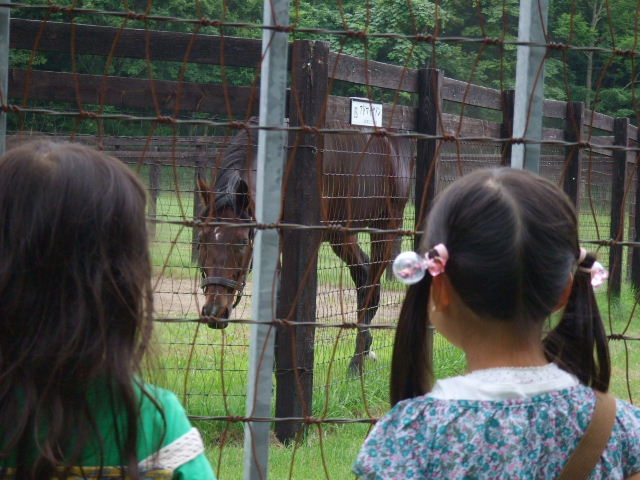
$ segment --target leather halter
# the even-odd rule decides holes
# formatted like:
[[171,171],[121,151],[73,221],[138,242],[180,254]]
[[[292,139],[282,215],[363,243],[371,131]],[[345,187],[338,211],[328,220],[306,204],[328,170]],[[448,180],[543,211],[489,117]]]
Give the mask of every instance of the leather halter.
[[236,298],[233,304],[232,308],[235,308],[239,303],[242,297],[244,288],[245,286],[245,282],[239,282],[222,277],[206,277],[202,271],[202,278],[200,286],[206,292],[206,287],[212,285],[219,285],[230,289],[237,293]]

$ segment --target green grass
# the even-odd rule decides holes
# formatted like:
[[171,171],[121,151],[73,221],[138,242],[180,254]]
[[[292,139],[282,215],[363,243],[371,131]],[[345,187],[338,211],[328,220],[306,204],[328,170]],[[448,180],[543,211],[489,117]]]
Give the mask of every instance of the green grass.
[[[192,415],[225,416],[244,416],[245,400],[239,394],[243,393],[246,382],[247,352],[245,347],[225,358],[222,345],[245,341],[243,327],[228,329],[223,332],[183,325],[162,325],[157,329],[158,341],[174,343],[157,352],[157,363],[164,368],[149,379],[176,392]],[[348,478],[351,465],[369,429],[369,424],[347,424],[343,425],[331,425],[313,426],[299,444],[285,446],[273,439],[270,451],[270,478],[291,478],[296,479],[325,478],[325,465],[330,478]],[[361,380],[346,373],[346,363],[337,362],[333,364],[321,363],[313,370],[316,381],[313,404],[313,415],[320,418],[342,418],[351,419],[379,417],[388,410],[388,382],[391,349],[378,350],[378,362],[367,361],[365,377]],[[208,457],[218,469],[220,479],[233,479],[242,477],[243,439],[242,424],[216,421],[195,421],[205,439]],[[461,373],[466,366],[462,353],[437,334],[434,343],[437,377],[444,377]],[[336,350],[336,357],[350,356],[354,342],[349,338],[344,341],[338,340],[324,349]],[[189,343],[196,333],[197,348],[192,357],[186,390],[192,395],[184,395],[185,370],[173,370],[186,367],[190,353]],[[374,335],[378,344],[388,344],[394,332],[377,330]],[[220,368],[224,358],[224,370],[203,375],[201,368]],[[226,400],[219,394],[224,391],[230,395]],[[209,393],[207,397],[196,394]]]
[[[213,330],[190,323],[180,324],[158,324],[156,328],[157,346],[154,363],[162,368],[153,370],[150,380],[174,391],[183,401],[190,414],[208,416],[244,416],[249,328],[238,323],[225,330]],[[365,375],[362,381],[348,375],[347,366],[354,347],[354,331],[317,328],[315,353],[313,415],[322,418],[365,418],[381,416],[388,408],[388,382],[393,331],[375,329],[373,350],[379,355],[378,363],[367,361]],[[284,446],[273,440],[270,451],[270,479],[350,478],[350,468],[370,426],[364,424],[326,425],[312,427],[299,444]],[[191,228],[167,223],[156,224],[151,252],[157,275],[170,282],[167,292],[197,277],[197,270],[191,258]],[[320,248],[318,262],[318,314],[323,322],[354,321],[353,298],[346,298],[353,287],[348,270],[325,243]],[[241,478],[243,462],[243,431],[241,422],[196,421],[205,438],[208,455],[223,480]],[[610,344],[612,363],[612,392],[619,398],[640,400],[640,373],[636,367],[640,359],[639,343],[612,340]],[[607,331],[640,338],[640,329],[634,309],[635,297],[628,286],[624,286],[621,297],[609,299],[604,292],[598,297]],[[194,196],[184,187],[179,199],[169,183],[158,197],[157,218],[171,221],[191,220]],[[466,368],[463,354],[436,334],[434,349],[436,376],[440,378],[461,373]],[[404,287],[397,282],[382,278],[383,301],[393,306],[381,308],[374,322],[393,322],[397,316],[397,305],[401,300]],[[586,212],[580,216],[582,238],[596,238],[595,227],[597,222],[601,237],[608,237],[609,217],[598,212],[595,218]],[[244,299],[234,316],[238,318],[250,318],[248,300]],[[194,306],[176,311],[172,316],[195,317],[197,311]],[[411,229],[414,215],[413,206],[407,206],[404,229]],[[599,254],[604,264],[608,263],[608,249],[601,247]],[[360,240],[364,250],[369,253],[368,237],[361,235]],[[348,307],[345,317],[338,313],[337,302]],[[403,249],[411,249],[411,239],[404,238]],[[192,182],[191,176],[179,179],[183,186]]]

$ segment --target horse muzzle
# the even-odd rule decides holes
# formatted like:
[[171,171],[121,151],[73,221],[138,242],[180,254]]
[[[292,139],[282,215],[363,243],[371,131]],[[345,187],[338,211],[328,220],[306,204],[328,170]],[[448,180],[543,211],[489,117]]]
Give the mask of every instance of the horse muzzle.
[[214,303],[208,303],[203,306],[201,313],[203,317],[207,317],[206,319],[208,327],[214,329],[225,329],[228,325],[227,321],[230,313],[228,308]]

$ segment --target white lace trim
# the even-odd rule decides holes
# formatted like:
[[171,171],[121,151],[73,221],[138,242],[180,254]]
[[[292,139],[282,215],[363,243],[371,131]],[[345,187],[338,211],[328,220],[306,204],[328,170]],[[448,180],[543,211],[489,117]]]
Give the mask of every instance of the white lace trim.
[[554,363],[539,367],[514,367],[494,368],[475,371],[465,375],[438,380],[428,396],[445,400],[500,400],[530,397],[536,395],[573,387],[579,384],[578,378],[561,369]]
[[490,383],[504,383],[531,384],[550,381],[554,379],[561,378],[568,374],[552,362],[544,366],[532,367],[503,367],[478,370],[471,372],[464,376],[468,379]]
[[139,463],[139,469],[145,469],[160,468],[173,471],[192,460],[204,452],[204,447],[202,439],[198,430],[194,427],[183,435]]

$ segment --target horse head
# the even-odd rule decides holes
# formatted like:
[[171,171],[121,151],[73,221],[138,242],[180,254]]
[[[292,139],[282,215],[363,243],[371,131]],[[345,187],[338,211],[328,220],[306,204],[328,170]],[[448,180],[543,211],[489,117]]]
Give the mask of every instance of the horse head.
[[247,184],[237,173],[235,178],[226,178],[224,191],[214,191],[198,176],[198,184],[203,206],[199,214],[200,225],[197,239],[198,243],[198,260],[202,278],[201,284],[206,300],[201,313],[207,320],[209,327],[218,329],[228,327],[226,321],[242,295],[251,260],[253,228],[246,226],[252,219],[249,208],[250,198]]

